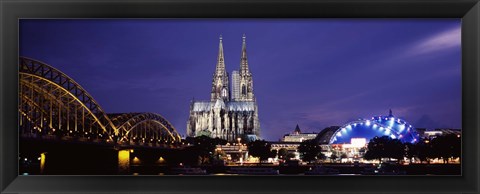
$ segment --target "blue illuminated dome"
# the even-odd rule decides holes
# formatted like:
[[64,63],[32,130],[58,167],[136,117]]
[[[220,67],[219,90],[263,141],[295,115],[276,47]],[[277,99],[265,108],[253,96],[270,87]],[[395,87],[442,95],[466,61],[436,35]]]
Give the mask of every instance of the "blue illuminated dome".
[[414,127],[405,121],[399,118],[394,117],[391,110],[389,116],[375,116],[368,120],[364,119],[347,123],[338,129],[332,136],[329,143],[332,144],[350,143],[351,138],[364,138],[368,141],[376,136],[380,137],[383,136],[388,136],[392,138],[401,140],[403,142],[408,142],[413,143],[417,141],[418,135],[415,131]]

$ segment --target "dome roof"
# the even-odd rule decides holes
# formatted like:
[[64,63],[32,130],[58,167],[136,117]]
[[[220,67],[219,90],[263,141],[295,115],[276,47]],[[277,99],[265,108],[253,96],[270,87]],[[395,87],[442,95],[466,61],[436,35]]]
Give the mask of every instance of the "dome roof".
[[369,119],[361,119],[356,121],[350,122],[344,125],[334,132],[330,140],[330,144],[346,143],[350,143],[351,138],[364,138],[368,141],[376,136],[388,136],[392,138],[401,140],[403,142],[413,142],[417,141],[418,137],[414,127],[402,119],[395,117],[390,110],[390,114],[387,116],[376,116]]

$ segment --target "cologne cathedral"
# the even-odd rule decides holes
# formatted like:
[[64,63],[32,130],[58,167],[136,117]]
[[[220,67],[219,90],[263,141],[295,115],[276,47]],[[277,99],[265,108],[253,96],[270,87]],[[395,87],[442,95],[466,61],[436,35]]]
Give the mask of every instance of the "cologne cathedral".
[[215,71],[213,75],[211,94],[211,101],[198,101],[192,100],[190,107],[190,114],[187,123],[187,135],[191,137],[205,135],[214,138],[218,137],[232,142],[238,140],[238,138],[251,141],[259,138],[260,123],[258,117],[258,109],[253,90],[253,84],[252,75],[249,69],[246,48],[246,38],[244,34],[243,37],[240,64],[240,70],[232,72],[231,86],[229,83],[229,74],[227,73],[224,58],[222,38],[220,35],[219,49]]

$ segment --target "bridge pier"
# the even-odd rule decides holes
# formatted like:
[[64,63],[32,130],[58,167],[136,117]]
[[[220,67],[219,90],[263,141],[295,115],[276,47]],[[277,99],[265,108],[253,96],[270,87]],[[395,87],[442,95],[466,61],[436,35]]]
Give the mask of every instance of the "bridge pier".
[[125,150],[118,150],[118,174],[130,174],[130,154],[131,150],[129,149]]

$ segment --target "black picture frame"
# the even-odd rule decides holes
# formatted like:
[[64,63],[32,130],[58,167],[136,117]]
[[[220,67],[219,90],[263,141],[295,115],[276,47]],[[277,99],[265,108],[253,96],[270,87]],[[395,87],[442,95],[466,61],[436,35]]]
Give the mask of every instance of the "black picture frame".
[[[179,193],[359,193],[479,193],[479,144],[480,98],[479,94],[480,56],[480,4],[478,0],[304,0],[244,0],[240,1],[224,0],[163,0],[157,1],[145,0],[141,1],[129,0],[98,1],[92,0],[0,0],[0,30],[1,44],[0,60],[0,192],[5,193],[68,193],[142,192]],[[18,176],[18,133],[14,129],[18,127],[17,119],[18,75],[18,18],[24,18],[326,18],[462,18],[462,129],[462,176],[368,176],[297,177],[287,176],[236,176],[232,177],[214,176],[58,176]]]

